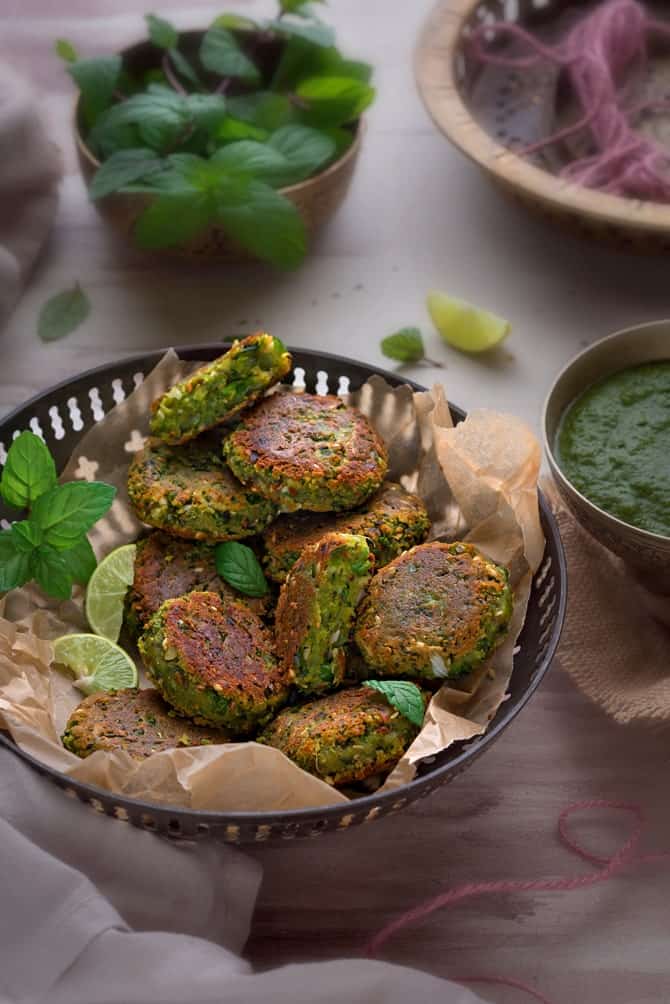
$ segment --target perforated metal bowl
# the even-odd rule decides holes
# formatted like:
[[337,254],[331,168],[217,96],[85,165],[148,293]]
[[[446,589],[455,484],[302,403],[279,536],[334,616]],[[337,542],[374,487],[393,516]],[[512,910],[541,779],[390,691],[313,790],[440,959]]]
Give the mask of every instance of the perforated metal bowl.
[[[325,831],[341,830],[396,812],[453,779],[482,755],[511,723],[539,685],[554,657],[564,617],[566,596],[566,566],[557,526],[544,499],[540,496],[540,512],[546,543],[544,558],[533,583],[525,624],[519,640],[510,687],[510,698],[501,706],[485,735],[457,744],[420,767],[416,780],[392,792],[373,794],[330,807],[280,812],[211,812],[156,805],[132,799],[72,779],[38,761],[19,747],[5,734],[0,732],[0,742],[69,794],[92,806],[96,810],[168,836],[192,839],[210,835],[234,843],[314,837]],[[87,371],[40,394],[0,421],[0,463],[4,463],[8,446],[17,432],[29,428],[42,433],[61,471],[80,437],[141,382],[163,355],[160,351],[129,358]],[[333,355],[293,349],[294,371],[302,370],[307,391],[336,392],[345,378],[354,390],[376,372],[367,366]],[[227,346],[210,344],[176,349],[182,359],[207,361],[219,355]],[[408,382],[389,372],[380,374],[392,385]],[[453,421],[462,421],[464,412],[452,405]],[[0,505],[0,520],[7,521],[14,515]],[[424,389],[411,382],[415,390]]]

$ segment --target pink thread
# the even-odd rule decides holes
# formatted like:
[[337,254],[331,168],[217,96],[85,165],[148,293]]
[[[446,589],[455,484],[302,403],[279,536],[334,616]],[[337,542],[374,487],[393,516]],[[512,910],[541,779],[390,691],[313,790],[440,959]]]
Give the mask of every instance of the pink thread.
[[[626,110],[626,77],[636,65],[643,70],[647,64],[647,36],[653,33],[670,38],[670,25],[651,18],[636,0],[608,0],[578,22],[561,43],[552,46],[544,44],[519,25],[505,21],[480,25],[472,32],[469,41],[473,54],[483,62],[510,68],[527,68],[544,59],[565,69],[576,97],[584,112],[579,121],[526,148],[524,154],[534,153],[586,128],[590,128],[598,153],[576,159],[561,170],[561,176],[585,186],[618,195],[670,202],[670,164],[664,147],[638,134],[631,124],[631,119],[649,109],[660,109],[662,103],[646,102]],[[519,40],[533,50],[530,56],[508,57],[483,49],[482,42],[504,35]]]
[[[365,953],[368,957],[375,957],[383,946],[395,933],[441,909],[474,897],[496,893],[513,893],[537,891],[562,892],[585,888],[608,881],[628,867],[645,863],[667,861],[670,856],[670,851],[636,856],[635,851],[641,839],[644,824],[642,807],[621,801],[591,800],[571,804],[561,811],[558,821],[558,831],[561,842],[573,853],[588,863],[601,866],[598,870],[565,878],[529,880],[503,880],[463,884],[427,900],[389,922],[366,944]],[[633,816],[635,821],[632,833],[622,846],[609,857],[599,855],[580,846],[570,835],[568,828],[569,818],[576,813],[595,809],[605,809],[623,811]],[[510,986],[520,990],[544,1004],[552,1004],[549,1000],[533,988],[521,982],[509,978],[488,975],[480,976],[456,976],[452,978],[461,983],[493,983]]]

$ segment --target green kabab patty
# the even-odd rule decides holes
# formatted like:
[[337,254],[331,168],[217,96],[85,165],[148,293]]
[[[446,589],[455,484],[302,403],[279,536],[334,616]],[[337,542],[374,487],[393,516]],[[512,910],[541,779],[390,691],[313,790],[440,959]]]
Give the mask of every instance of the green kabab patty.
[[289,512],[301,509],[320,512],[352,509],[361,504],[380,487],[387,470],[386,450],[381,440],[362,413],[348,406],[339,397],[288,393],[275,393],[264,400],[242,418],[242,422],[225,441],[224,451],[233,473],[244,483],[274,502],[282,511]]
[[250,488],[246,488],[235,479],[222,458],[219,437],[208,436],[181,446],[170,446],[151,440],[132,460],[128,475],[128,496],[138,518],[149,525],[185,538],[215,541],[238,539],[253,535],[267,526],[277,514],[276,506]]
[[307,547],[293,567],[281,590],[276,612],[275,627],[277,652],[284,669],[300,690],[309,693],[321,693],[339,685],[345,676],[346,647],[349,642],[357,605],[370,579],[375,562],[364,536],[332,533],[324,536],[315,544]]
[[505,637],[512,613],[513,597],[507,570],[488,559],[470,544],[433,542],[420,545],[401,555],[375,575],[360,609],[355,632],[355,640],[365,661],[379,676],[440,678],[457,677],[476,668]]
[[304,770],[316,775],[331,785],[349,784],[389,770],[394,766],[419,732],[419,728],[391,706],[380,693],[368,687],[354,687],[296,706],[284,709],[264,731],[258,741],[277,748]]
[[204,431],[228,420],[253,403],[269,388],[281,380],[291,370],[291,357],[280,340],[262,331],[235,342],[230,350],[214,361],[200,368],[188,377],[174,385],[153,403],[150,430],[153,436],[169,444],[180,444],[192,439]]
[[79,757],[86,757],[98,750],[112,751],[121,750],[138,759],[169,749],[194,746],[220,744],[228,741],[228,735],[220,730],[199,726],[177,715],[163,700],[155,689],[129,689],[93,694],[85,699],[71,714],[62,737],[64,746]]
[[266,723],[287,700],[289,691],[287,675],[277,662],[270,633],[257,615],[237,601],[224,601],[214,592],[194,592],[166,601],[150,620],[139,642],[139,648],[150,676],[166,701],[177,710],[199,722],[223,728],[238,736],[247,735]]
[[423,501],[417,496],[407,492],[398,484],[386,482],[378,492],[369,499],[361,509],[338,514],[297,513],[280,516],[264,533],[263,542],[265,547],[264,566],[267,575],[275,581],[283,582],[292,566],[306,547],[317,542],[324,534],[331,532],[358,534],[365,536],[374,555],[376,568],[381,568],[404,551],[424,540],[430,528],[430,521]]
[[156,612],[165,600],[178,597],[192,591],[212,591],[229,600],[239,600],[261,616],[268,610],[268,597],[252,598],[240,593],[218,576],[215,561],[215,547],[204,542],[187,540],[170,536],[158,530],[137,541],[133,584],[126,597],[125,612],[126,625],[133,636],[137,637],[150,617]]

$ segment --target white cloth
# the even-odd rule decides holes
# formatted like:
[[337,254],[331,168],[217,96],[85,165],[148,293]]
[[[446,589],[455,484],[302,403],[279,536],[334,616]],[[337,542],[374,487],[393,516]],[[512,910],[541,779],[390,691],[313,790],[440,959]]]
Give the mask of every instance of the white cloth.
[[288,966],[256,975],[237,954],[246,940],[261,876],[259,864],[233,848],[210,841],[200,844],[174,843],[100,814],[64,795],[5,750],[0,750],[0,1002],[15,1004],[191,1004],[407,1004],[430,1004],[478,1004],[479,999],[468,991],[422,973],[384,963],[354,960]]
[[60,151],[48,138],[39,116],[37,102],[26,83],[5,65],[0,65],[0,330],[8,316],[48,235],[57,205],[57,185],[62,171]]

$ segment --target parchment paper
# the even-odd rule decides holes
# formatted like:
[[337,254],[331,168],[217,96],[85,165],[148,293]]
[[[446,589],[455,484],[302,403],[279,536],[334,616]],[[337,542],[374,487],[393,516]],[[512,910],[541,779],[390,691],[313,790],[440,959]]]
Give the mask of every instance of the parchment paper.
[[[532,578],[544,551],[536,494],[541,451],[532,433],[516,418],[483,410],[472,412],[466,421],[453,428],[443,387],[436,385],[431,392],[414,393],[406,386],[394,389],[375,376],[350,398],[369,418],[389,447],[389,477],[423,496],[433,523],[431,539],[467,539],[511,570],[515,599],[512,627],[506,641],[465,685],[444,685],[430,703],[422,731],[382,787],[393,789],[413,778],[418,760],[482,733],[505,697],[512,668],[514,644],[522,627]],[[123,752],[97,752],[82,760],[64,749],[59,738],[68,716],[83,696],[53,664],[50,640],[66,632],[87,630],[82,610],[83,590],[77,588],[71,602],[50,601],[34,586],[8,593],[0,605],[0,723],[24,749],[65,774],[123,794],[163,804],[222,811],[267,811],[312,807],[348,801],[346,796],[294,765],[277,750],[251,742],[178,749],[154,754],[139,763]],[[171,349],[143,382],[127,399],[115,407],[81,439],[61,479],[104,480],[117,486],[118,493],[110,513],[91,531],[91,541],[99,559],[117,546],[135,540],[142,528],[130,509],[125,488],[128,463],[147,435],[151,401],[195,366],[180,361]]]

